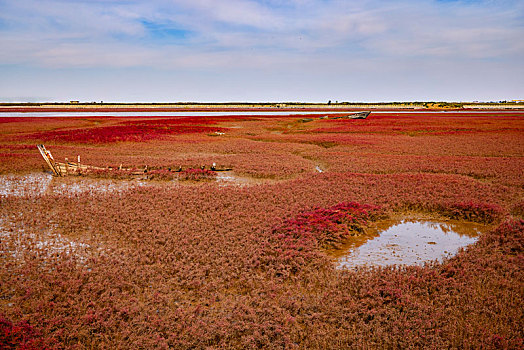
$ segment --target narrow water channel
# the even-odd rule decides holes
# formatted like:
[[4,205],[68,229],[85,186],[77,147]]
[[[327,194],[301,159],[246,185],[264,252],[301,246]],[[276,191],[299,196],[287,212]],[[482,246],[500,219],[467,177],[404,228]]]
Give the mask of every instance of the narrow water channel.
[[455,255],[460,249],[476,242],[478,235],[489,228],[484,225],[469,222],[451,221],[442,222],[429,220],[387,220],[376,224],[374,228],[368,230],[364,236],[350,238],[341,249],[329,253],[336,258],[337,268],[352,268],[360,266],[417,265],[422,265],[426,262],[437,260],[441,263],[444,258]]

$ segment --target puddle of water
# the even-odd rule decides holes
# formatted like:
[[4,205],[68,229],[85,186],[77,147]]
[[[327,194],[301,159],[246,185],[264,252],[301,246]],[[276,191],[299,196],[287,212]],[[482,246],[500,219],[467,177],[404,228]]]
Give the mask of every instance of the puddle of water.
[[[71,177],[63,178],[55,178],[50,174],[40,174],[16,175],[0,175],[0,197],[14,197],[52,195],[58,195],[68,197],[79,195],[92,195],[104,193],[119,193],[142,187],[152,187],[159,186],[160,183],[154,181],[126,180],[96,179]],[[249,177],[240,176],[231,171],[217,172],[216,181],[219,187],[228,187],[232,186],[239,187],[249,186],[264,183],[273,182],[276,180],[266,179],[260,179]],[[176,179],[169,182],[162,182],[161,185],[170,184],[177,186],[184,185],[197,185],[201,183],[197,182],[181,182]]]
[[478,234],[487,230],[488,226],[474,223],[460,222],[456,221],[442,222],[427,220],[386,220],[378,224],[363,236],[350,238],[342,249],[330,252],[336,259],[337,268],[353,268],[361,266],[419,265],[436,260],[442,262],[444,258],[455,255],[460,249],[476,242]]
[[35,174],[19,175],[4,175],[0,176],[0,197],[9,197],[40,196],[46,194],[55,194],[69,196],[84,194],[91,194],[121,192],[129,190],[138,187],[143,187],[149,185],[142,181],[123,181],[100,179],[74,178],[53,178],[52,174],[36,173]]
[[144,181],[117,181],[107,180],[85,179],[69,179],[65,182],[59,182],[61,179],[57,179],[55,183],[52,184],[51,189],[52,193],[69,196],[84,194],[113,193],[117,193],[129,190],[138,187],[143,187],[147,185]]
[[85,117],[100,116],[123,117],[157,116],[162,117],[176,117],[199,116],[212,116],[216,117],[231,116],[276,116],[299,115],[310,115],[314,116],[318,115],[350,113],[352,111],[343,109],[328,111],[312,111],[308,110],[298,111],[281,110],[269,111],[259,111],[255,110],[243,111],[160,111],[156,110],[152,111],[143,111],[109,112],[105,111],[91,112],[68,111],[44,112],[40,112],[37,110],[29,112],[1,112],[1,117]]

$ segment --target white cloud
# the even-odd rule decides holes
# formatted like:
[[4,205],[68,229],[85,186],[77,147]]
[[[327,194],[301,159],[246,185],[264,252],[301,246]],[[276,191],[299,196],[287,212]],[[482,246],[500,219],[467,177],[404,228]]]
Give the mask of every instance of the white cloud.
[[[524,53],[524,3],[516,0],[487,1],[383,0],[348,1],[342,0],[146,0],[23,0],[0,2],[0,65],[14,65],[47,69],[67,68],[98,69],[137,68],[192,72],[195,80],[204,81],[199,72],[227,72],[232,79],[242,80],[243,76],[256,76],[260,82],[266,77],[287,86],[285,79],[299,81],[303,86],[308,80],[314,85],[320,81],[338,88],[351,88],[350,83],[368,78],[398,91],[399,79],[411,73],[438,83],[439,79],[430,70],[446,70],[466,80],[481,70],[492,79],[522,78]],[[17,96],[25,96],[26,92],[18,92]]]
[[[20,0],[0,5],[0,19],[4,24],[1,34],[2,47],[7,49],[1,57],[4,64],[22,60],[46,64],[52,62],[53,52],[57,53],[57,63],[67,65],[67,57],[71,57],[70,65],[87,64],[91,61],[93,65],[115,64],[116,50],[121,50],[122,56],[137,51],[137,58],[121,59],[122,64],[159,64],[163,54],[178,53],[193,57],[200,54],[207,56],[212,52],[228,51],[232,54],[253,51],[255,55],[265,56],[269,53],[285,53],[289,55],[317,55],[327,50],[340,55],[340,59],[347,59],[347,53],[360,53],[374,57],[409,57],[413,56],[442,57],[485,58],[523,54],[523,45],[519,39],[523,34],[522,13],[524,6],[509,2],[510,9],[486,3],[461,5],[457,2],[443,4],[431,1],[402,1],[398,2],[366,1],[356,3],[347,1],[297,0],[293,1],[213,0],[109,1]],[[187,31],[189,35],[183,39],[158,38],[145,27],[144,23]],[[92,52],[102,57],[78,58],[78,54]]]

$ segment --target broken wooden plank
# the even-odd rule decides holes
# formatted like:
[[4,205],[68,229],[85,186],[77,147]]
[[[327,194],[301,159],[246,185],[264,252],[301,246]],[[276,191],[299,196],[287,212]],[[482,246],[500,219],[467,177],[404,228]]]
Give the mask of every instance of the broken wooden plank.
[[37,146],[37,147],[45,161],[51,169],[55,176],[62,176],[62,174],[50,152],[46,150],[45,146],[42,144],[38,145]]

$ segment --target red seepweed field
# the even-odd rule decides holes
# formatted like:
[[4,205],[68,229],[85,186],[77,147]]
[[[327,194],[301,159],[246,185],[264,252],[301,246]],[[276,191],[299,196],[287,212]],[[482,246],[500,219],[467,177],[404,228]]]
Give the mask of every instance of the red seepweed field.
[[[0,349],[82,349],[87,348],[174,349],[408,349],[519,349],[524,347],[524,111],[387,112],[376,110],[366,120],[320,119],[320,115],[253,115],[207,116],[176,116],[106,117],[94,116],[0,117]],[[366,230],[368,224],[388,217],[418,216],[486,223],[492,227],[477,242],[444,261],[417,266],[364,267],[356,269],[337,269],[328,252],[350,236]],[[81,157],[83,163],[99,167],[158,168],[157,177],[149,181],[95,173],[77,177],[52,178],[35,145],[43,143],[59,161]],[[188,170],[181,182],[166,174],[166,169],[195,169],[215,163],[218,168],[232,168],[231,172],[201,176],[198,171]]]

